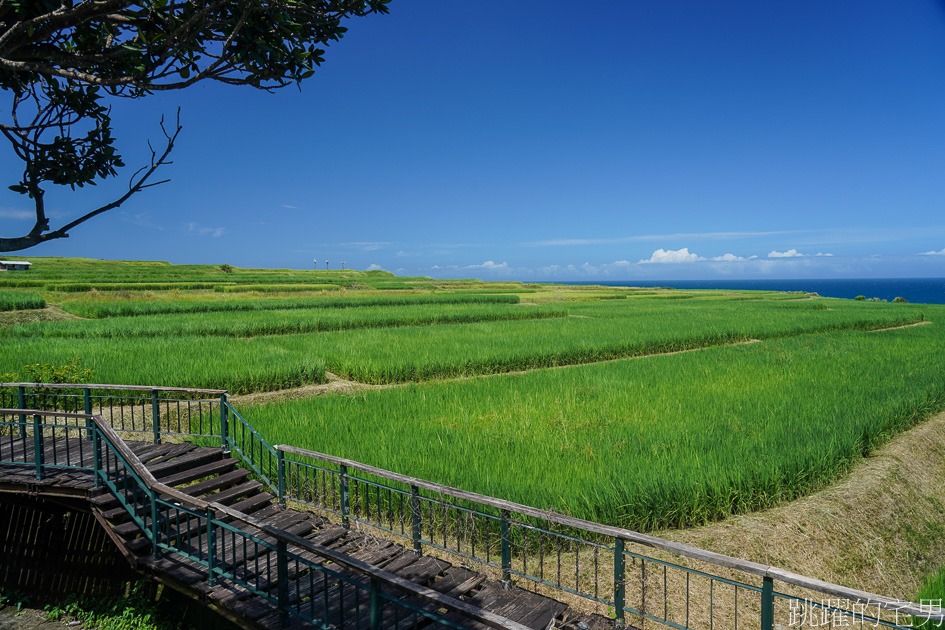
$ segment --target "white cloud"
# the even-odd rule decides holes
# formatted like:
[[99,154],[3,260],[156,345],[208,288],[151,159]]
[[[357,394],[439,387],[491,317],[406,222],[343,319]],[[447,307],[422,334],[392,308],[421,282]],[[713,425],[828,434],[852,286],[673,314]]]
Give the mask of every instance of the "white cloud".
[[756,256],[752,256],[747,258],[728,253],[724,254],[724,255],[711,258],[712,261],[719,262],[740,262],[750,260],[756,258]]
[[835,255],[831,253],[823,253],[819,252],[814,256],[821,257],[831,257]]
[[801,257],[805,254],[800,253],[795,249],[792,248],[784,252],[772,251],[768,254],[768,258],[784,258]]
[[930,256],[945,256],[945,248],[944,248],[940,251],[933,251],[923,252],[917,255]]
[[281,207],[289,209],[299,209],[295,206],[286,204],[281,204]]
[[380,265],[376,264],[372,264],[367,267],[366,271],[382,270],[383,269]]
[[200,226],[197,224],[192,222],[185,224],[189,233],[196,234],[203,236],[208,235],[213,238],[218,238],[226,233],[226,229],[222,227],[215,227],[217,228]]
[[0,208],[0,218],[4,219],[23,220],[35,219],[36,215],[35,211],[23,210]]
[[145,212],[135,214],[130,218],[122,212],[124,220],[131,222],[132,224],[147,228],[155,229],[160,231],[164,231],[164,227],[151,221],[150,213]]
[[702,260],[697,254],[689,252],[688,248],[684,248],[677,250],[664,250],[661,248],[654,252],[650,258],[645,260],[640,260],[638,264],[657,263],[663,264],[684,263],[690,263]]
[[740,232],[677,233],[673,234],[656,234],[606,238],[569,239],[565,238],[526,243],[523,245],[532,246],[558,246],[616,244],[637,242],[691,239],[728,240],[765,236],[802,233],[804,230],[793,230],[791,231]]
[[469,265],[464,268],[469,269],[485,269],[492,270],[503,269],[507,269],[509,266],[507,262],[498,263],[498,264],[491,260],[488,260],[481,264],[475,265]]

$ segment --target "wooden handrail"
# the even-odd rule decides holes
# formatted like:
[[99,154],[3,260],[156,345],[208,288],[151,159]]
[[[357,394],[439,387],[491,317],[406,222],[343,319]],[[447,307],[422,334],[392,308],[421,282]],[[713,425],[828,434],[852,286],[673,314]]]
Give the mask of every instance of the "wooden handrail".
[[0,387],[30,387],[52,389],[91,389],[106,390],[153,391],[187,393],[196,393],[220,395],[228,393],[228,390],[216,389],[207,389],[172,387],[131,386],[123,385],[101,384],[77,384],[55,383],[31,383],[22,382],[18,383],[0,383]]
[[836,598],[878,605],[882,608],[907,615],[929,618],[930,612],[913,603],[838,585],[811,578],[775,567],[752,562],[621,528],[604,525],[462,490],[393,472],[350,460],[286,445],[276,445],[276,450],[344,466],[410,486],[414,486],[451,497],[521,514],[600,535],[616,538],[672,553],[677,555],[758,576],[767,577]]
[[525,626],[425,587],[420,586],[391,573],[275,527],[219,503],[202,501],[163,484],[158,481],[124,442],[102,416],[94,415],[93,421],[112,446],[117,450],[149,488],[175,500],[200,510],[212,509],[266,533],[277,539],[314,553],[340,565],[371,577],[414,596],[464,614],[491,627],[508,630],[530,630]]
[[30,409],[18,409],[0,408],[0,414],[5,415],[37,415],[57,417],[81,419],[87,419],[91,417],[87,414],[49,411]]
[[[276,450],[358,470],[382,478],[471,502],[513,512],[596,534],[639,544],[685,557],[764,578],[769,578],[832,597],[865,603],[903,614],[935,620],[945,619],[945,614],[933,614],[917,604],[818,580],[776,567],[743,560],[622,528],[604,525],[483,495],[404,475],[351,460],[287,445],[276,445]],[[469,615],[492,627],[524,630],[523,626],[428,589],[418,586],[399,577],[259,521],[221,504],[204,502],[158,482],[102,416],[36,410],[0,409],[0,414],[40,415],[86,419],[91,417],[97,426],[149,487],[180,502],[202,510],[210,508],[267,533],[275,538],[308,550],[359,572],[367,573],[388,584]],[[119,389],[149,391],[175,391],[224,394],[226,390],[209,390],[102,385],[0,383],[0,387],[21,385],[42,387]]]

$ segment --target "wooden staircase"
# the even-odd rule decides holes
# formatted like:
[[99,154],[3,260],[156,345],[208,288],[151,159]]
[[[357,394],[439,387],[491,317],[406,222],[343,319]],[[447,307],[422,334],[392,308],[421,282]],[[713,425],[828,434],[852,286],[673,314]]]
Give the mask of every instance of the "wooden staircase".
[[[561,627],[567,604],[515,587],[509,589],[468,569],[434,557],[419,556],[400,545],[331,522],[315,514],[281,507],[270,492],[233,458],[219,449],[183,444],[158,444],[125,442],[158,481],[192,497],[221,504],[264,523],[392,573],[400,577],[537,630],[545,630],[554,622]],[[91,509],[134,568],[206,603],[245,628],[279,628],[282,621],[271,603],[246,589],[223,580],[213,587],[208,584],[205,569],[175,554],[154,558],[151,543],[116,497],[100,488],[91,492]],[[262,590],[276,590],[274,554],[265,547],[237,550],[241,578],[261,578]],[[170,535],[200,541],[200,525],[195,517],[168,524]],[[417,614],[396,621],[397,630],[424,626],[429,620]],[[488,628],[457,613],[447,618],[466,627]],[[273,540],[264,532],[250,528],[249,533],[269,543]],[[412,603],[422,608],[436,608],[417,597]],[[381,627],[393,627],[394,619],[384,617]],[[582,615],[594,627],[606,625]],[[297,602],[300,594],[289,591],[290,600]],[[324,559],[309,552],[310,558],[323,563]],[[229,551],[231,542],[224,539],[223,545]],[[353,575],[339,566],[338,573]],[[305,622],[295,621],[294,626],[305,627]],[[203,550],[207,548],[206,536],[202,538]],[[335,609],[329,606],[329,618]],[[224,523],[234,519],[222,517]]]

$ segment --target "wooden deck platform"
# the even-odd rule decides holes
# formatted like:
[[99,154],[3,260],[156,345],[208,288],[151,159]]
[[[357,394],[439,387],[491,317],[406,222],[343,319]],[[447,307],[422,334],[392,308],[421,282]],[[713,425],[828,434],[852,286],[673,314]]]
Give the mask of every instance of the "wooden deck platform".
[[[535,630],[545,630],[552,627],[591,630],[614,626],[612,621],[598,615],[586,615],[570,609],[569,605],[517,587],[505,588],[502,583],[437,558],[418,555],[400,545],[331,522],[311,512],[282,508],[260,482],[250,478],[250,472],[239,467],[239,461],[224,454],[219,448],[205,448],[187,444],[158,444],[129,441],[125,443],[158,481],[196,498],[227,506],[252,518],[393,574]],[[150,543],[115,497],[100,488],[94,489],[90,472],[47,467],[41,480],[36,478],[35,466],[23,464],[0,464],[0,492],[34,496],[66,497],[88,501],[89,509],[134,569],[212,607],[246,628],[280,628],[282,620],[273,603],[223,579],[210,587],[205,567],[175,554],[154,559]],[[45,440],[46,461],[65,461],[62,453],[68,453],[68,461],[76,466],[90,466],[92,457],[90,442],[77,438]],[[0,441],[0,460],[23,459],[24,451],[33,448],[31,440]],[[271,566],[269,557],[245,554],[240,571],[261,573]],[[449,620],[473,629],[489,627],[460,613],[451,613]],[[415,614],[413,618],[397,619],[397,628],[423,627],[427,620]],[[380,627],[395,627],[393,618],[383,618]],[[306,626],[297,618],[290,618],[290,627]],[[258,530],[249,532],[265,540],[267,534]],[[301,595],[289,592],[290,601],[297,602]],[[274,580],[266,588],[277,589]],[[309,598],[300,605],[312,605]]]

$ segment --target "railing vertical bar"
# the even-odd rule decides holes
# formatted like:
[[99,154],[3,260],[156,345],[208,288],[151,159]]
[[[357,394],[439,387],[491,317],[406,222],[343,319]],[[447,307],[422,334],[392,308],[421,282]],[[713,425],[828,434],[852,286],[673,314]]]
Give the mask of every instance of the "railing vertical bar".
[[[25,440],[27,436],[26,419],[26,414],[19,414],[19,425],[20,437]],[[18,389],[18,405],[19,409],[26,409],[25,396],[25,387],[21,386]]]
[[154,444],[161,444],[160,425],[160,408],[157,390],[152,390],[152,394],[151,398],[152,402],[152,420],[153,438]]
[[159,534],[157,507],[157,497],[153,489],[147,488],[146,493],[150,501],[152,544],[152,551],[154,559],[160,559]]
[[773,578],[764,575],[761,598],[761,630],[773,630],[774,622],[774,606],[773,583]]
[[349,481],[348,477],[347,466],[341,464],[339,477],[340,489],[340,494],[342,521],[343,527],[347,529],[350,527],[349,518],[350,511],[349,500]]
[[287,545],[285,541],[281,539],[277,541],[277,575],[278,589],[277,593],[280,616],[280,624],[284,629],[288,624],[289,597],[288,594],[288,566]]
[[419,492],[419,486],[411,485],[411,514],[412,530],[413,550],[416,555],[422,555],[422,550],[421,539],[422,535],[421,512]]
[[369,626],[370,630],[378,630],[380,627],[381,618],[380,587],[378,581],[372,576],[370,586],[370,613]]
[[215,586],[215,577],[214,573],[215,567],[215,557],[216,553],[215,544],[215,532],[213,527],[214,511],[212,508],[207,508],[207,550],[208,586]]
[[83,394],[84,410],[86,415],[89,416],[86,420],[86,426],[88,430],[87,437],[88,441],[92,441],[92,431],[94,422],[91,417],[92,413],[91,391],[90,388],[83,388]]
[[39,415],[33,415],[34,446],[34,457],[36,472],[36,480],[43,480],[43,465],[44,461],[43,442],[43,429]]
[[92,433],[93,442],[92,446],[93,452],[93,471],[94,487],[97,488],[101,487],[101,477],[105,475],[102,469],[101,452],[101,436],[98,427],[93,424]]
[[286,488],[285,461],[284,452],[278,449],[277,454],[277,462],[278,466],[277,470],[278,478],[278,498],[280,506],[285,507],[286,505]]
[[501,526],[501,556],[502,578],[503,585],[508,589],[511,585],[511,551],[510,528],[510,514],[509,510],[503,509],[501,513],[500,528]]
[[624,610],[625,604],[625,568],[624,541],[616,537],[614,549],[614,582],[615,588],[614,597],[616,620],[621,626],[624,622],[625,614]]

